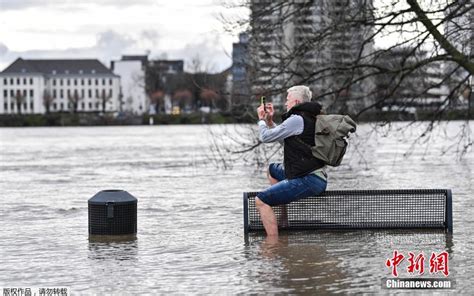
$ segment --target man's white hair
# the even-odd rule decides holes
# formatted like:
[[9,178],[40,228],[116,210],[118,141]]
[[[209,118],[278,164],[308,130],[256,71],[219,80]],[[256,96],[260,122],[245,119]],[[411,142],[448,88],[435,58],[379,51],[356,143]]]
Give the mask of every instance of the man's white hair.
[[288,94],[292,93],[293,98],[298,99],[302,102],[307,102],[311,101],[312,95],[310,88],[304,85],[298,85],[296,86],[290,87],[287,91]]

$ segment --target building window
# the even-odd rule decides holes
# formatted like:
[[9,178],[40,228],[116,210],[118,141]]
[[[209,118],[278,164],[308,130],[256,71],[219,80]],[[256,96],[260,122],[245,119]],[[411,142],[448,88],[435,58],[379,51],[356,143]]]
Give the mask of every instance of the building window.
[[112,79],[109,79],[109,85],[112,85],[113,82]]
[[60,79],[59,82],[60,82],[60,86],[63,86],[63,79]]
[[10,84],[13,85],[14,83],[14,79],[12,77],[10,80]]
[[71,94],[70,89],[67,89],[67,94],[68,98],[69,98]]
[[26,97],[27,95],[27,90],[23,90],[23,96]]
[[100,90],[96,89],[96,98],[99,98],[99,91]]
[[56,98],[57,94],[57,92],[55,88],[53,91],[53,98]]
[[110,89],[109,92],[109,97],[112,97],[112,89]]
[[53,110],[55,110],[56,112],[57,108],[57,103],[55,103],[57,102],[53,103]]
[[34,103],[32,100],[30,103],[30,110],[32,110],[33,112],[34,108]]
[[10,96],[11,98],[15,97],[14,90],[10,90]]
[[77,86],[77,79],[74,79],[74,85]]
[[[64,94],[63,89],[60,89],[60,98],[64,98]],[[62,107],[61,106],[61,108],[62,108]]]
[[85,104],[83,101],[81,105],[82,110],[86,109],[85,108]]
[[83,87],[84,83],[84,79],[81,79],[81,84]]
[[93,103],[89,102],[89,109],[92,109],[92,104]]
[[17,78],[17,85],[20,85],[20,78]]
[[88,79],[88,85],[91,85],[91,79]]
[[55,86],[56,86],[56,79],[53,79],[52,81],[52,85]]
[[33,80],[34,79],[30,78],[30,85],[33,85]]
[[67,79],[67,86],[71,85],[70,84],[70,79]]
[[27,79],[25,78],[23,78],[23,84],[26,85],[27,83]]
[[4,98],[7,98],[8,94],[8,91],[6,90],[4,90]]
[[84,98],[85,91],[83,88],[81,91],[81,98]]
[[95,79],[95,85],[98,85],[98,79]]
[[62,111],[64,108],[64,103],[60,103],[60,107]]
[[92,98],[92,91],[90,88],[88,91],[88,97],[91,98]]
[[4,78],[4,85],[8,85],[8,79]]
[[34,90],[30,90],[30,97],[33,98],[34,96]]
[[8,106],[7,102],[4,102],[4,110],[7,111],[8,111]]
[[102,79],[102,85],[105,85],[106,84],[105,79]]

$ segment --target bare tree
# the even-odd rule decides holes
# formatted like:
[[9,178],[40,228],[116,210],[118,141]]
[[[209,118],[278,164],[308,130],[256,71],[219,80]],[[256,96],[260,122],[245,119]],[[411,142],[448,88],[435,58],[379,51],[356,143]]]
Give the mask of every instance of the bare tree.
[[160,112],[164,111],[164,99],[165,95],[164,91],[160,90],[156,90],[150,94],[150,99],[152,104],[154,105],[156,113],[160,113]]
[[192,73],[205,73],[216,72],[213,70],[215,70],[213,66],[210,62],[211,61],[204,61],[202,57],[198,54],[197,54],[192,57],[190,62],[189,71]]
[[83,97],[79,95],[78,90],[73,90],[75,91],[71,94],[72,93],[68,93],[68,101],[72,106],[72,110],[71,108],[72,113],[76,114],[78,109],[79,103],[81,100],[82,102]]
[[[376,120],[389,121],[392,119],[381,117],[388,108],[402,114],[416,110],[413,121],[422,108],[426,110],[424,119],[428,119],[434,124],[450,110],[461,112],[454,102],[472,92],[474,40],[474,10],[472,1],[418,0],[395,1],[349,0],[279,1],[249,1],[226,2],[227,7],[250,10],[250,18],[224,20],[224,26],[235,33],[236,28],[246,30],[250,36],[247,72],[251,86],[250,94],[246,106],[254,115],[259,95],[264,94],[273,98],[274,102],[282,107],[286,89],[294,84],[306,84],[312,88],[315,100],[322,102],[328,112],[348,113],[360,121],[375,116]],[[259,145],[259,139],[255,138],[232,148],[232,153],[253,153]],[[464,126],[469,131],[462,134],[468,138],[463,145],[463,154],[473,145],[468,121]],[[470,119],[470,99],[467,99],[466,117]]]
[[26,94],[21,92],[21,90],[17,90],[17,91],[14,97],[15,103],[17,107],[18,113],[19,114],[21,115],[22,114],[21,109],[22,111],[22,105],[24,105],[26,101]]
[[55,98],[52,96],[50,91],[48,90],[44,90],[43,95],[43,103],[45,107],[46,111],[46,114],[49,114],[51,109],[51,105]]
[[106,93],[105,89],[103,89],[99,98],[101,104],[102,112],[103,113],[107,112],[106,111],[106,104],[111,100],[112,96],[112,92]]
[[215,103],[219,97],[218,93],[215,91],[211,89],[207,88],[203,88],[200,93],[200,97],[202,102],[203,102],[203,106],[206,106],[210,108],[211,112]]
[[192,105],[192,92],[187,89],[182,89],[175,91],[175,92],[173,96],[173,103],[174,105],[178,105],[181,109],[190,109]]
[[[405,4],[394,1],[374,7],[371,1],[320,1],[321,16],[328,18],[326,22],[307,22],[314,9],[313,1],[277,1],[265,6],[261,1],[251,1],[252,14],[249,25],[251,40],[250,46],[251,56],[250,66],[253,70],[253,88],[267,88],[274,94],[280,94],[292,84],[309,84],[317,94],[315,99],[323,101],[328,110],[339,111],[349,106],[353,113],[357,117],[390,99],[398,99],[394,96],[404,82],[425,73],[427,68],[439,62],[454,63],[465,70],[467,75],[461,78],[458,84],[452,88],[453,94],[468,81],[473,70],[469,55],[456,49],[439,30],[440,27],[461,17],[467,16],[471,17],[472,5],[467,1],[458,1],[451,3],[444,1],[422,1],[427,10],[422,10],[417,1],[409,1]],[[380,97],[375,81],[385,75],[393,75],[389,90],[384,96]],[[434,83],[424,88],[420,87],[414,97],[426,95],[429,91],[441,85]],[[391,39],[391,45],[384,47],[378,47],[373,43],[380,38]],[[399,55],[396,64],[389,65],[385,62],[395,55]],[[275,21],[259,21],[271,15]],[[444,78],[450,76],[450,72],[444,73]]]
[[212,110],[213,106],[212,103],[214,103],[225,94],[225,88],[226,74],[225,72],[213,74],[213,68],[208,61],[206,64],[198,53],[192,59],[189,67],[190,73],[185,73],[182,86],[190,90],[194,99],[194,110],[204,106],[210,107]]

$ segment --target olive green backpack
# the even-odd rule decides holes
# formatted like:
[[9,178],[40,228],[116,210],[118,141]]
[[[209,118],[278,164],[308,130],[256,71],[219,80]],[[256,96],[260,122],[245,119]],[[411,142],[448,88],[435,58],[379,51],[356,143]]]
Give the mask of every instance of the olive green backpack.
[[310,146],[313,156],[323,161],[328,165],[333,166],[340,166],[348,145],[346,138],[348,138],[350,132],[352,133],[356,131],[356,123],[347,115],[316,115],[315,132],[315,146]]

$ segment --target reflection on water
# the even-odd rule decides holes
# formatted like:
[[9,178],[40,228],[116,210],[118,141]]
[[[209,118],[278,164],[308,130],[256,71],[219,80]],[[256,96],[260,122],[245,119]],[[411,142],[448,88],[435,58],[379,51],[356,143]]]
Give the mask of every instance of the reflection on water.
[[[423,252],[427,254],[433,251],[441,251],[445,250],[452,254],[453,243],[451,235],[441,230],[372,230],[350,231],[341,230],[329,231],[303,231],[282,233],[279,237],[265,237],[263,232],[251,233],[246,236],[246,248],[257,250],[248,254],[248,260],[267,262],[267,268],[261,268],[257,276],[267,282],[272,282],[279,291],[300,294],[325,294],[337,292],[349,292],[358,287],[369,287],[369,283],[379,283],[388,276],[383,267],[384,262],[391,254],[394,247],[403,252]],[[371,291],[376,291],[378,287],[372,286]]]
[[271,237],[263,240],[258,247],[260,259],[267,260],[278,266],[278,275],[275,279],[275,269],[261,270],[261,277],[274,282],[275,286],[287,292],[295,293],[326,294],[332,291],[339,291],[344,290],[349,286],[342,280],[348,277],[340,266],[340,258],[332,255],[320,244],[311,241],[307,235],[303,234],[296,239],[292,239],[292,236],[283,235],[276,239]]
[[[231,171],[218,170],[209,162],[209,147],[208,128],[203,126],[167,126],[64,128],[14,128],[0,129],[0,189],[1,195],[0,217],[2,224],[0,228],[0,286],[18,287],[69,286],[73,295],[190,294],[232,295],[237,294],[382,294],[381,279],[391,275],[384,263],[395,249],[404,252],[449,252],[450,277],[456,281],[455,293],[469,294],[474,270],[474,210],[473,181],[474,156],[471,152],[459,162],[453,149],[442,155],[439,151],[451,141],[444,137],[438,137],[427,151],[414,151],[408,159],[401,155],[409,149],[414,137],[407,132],[401,136],[391,133],[389,137],[364,138],[362,134],[370,125],[361,125],[358,132],[364,147],[351,145],[342,166],[329,170],[328,189],[451,188],[453,193],[454,233],[452,237],[442,232],[402,231],[326,231],[285,233],[276,241],[266,240],[262,233],[253,233],[245,240],[243,233],[242,192],[259,191],[268,186],[265,174],[251,166],[236,165]],[[88,237],[87,200],[95,194],[108,187],[126,190],[139,199],[137,238],[130,241],[96,241]],[[447,135],[456,134],[457,121],[448,124]]]
[[[360,241],[365,242],[370,241],[374,246],[378,243],[385,244],[387,243],[399,245],[412,245],[415,239],[416,242],[425,245],[429,245],[443,247],[449,254],[453,246],[453,235],[441,229],[378,229],[346,230],[342,229],[340,230],[315,230],[282,232],[279,239],[270,239],[270,242],[278,243],[287,242],[315,244],[325,244],[329,241],[335,244],[351,241]],[[257,243],[268,241],[263,230],[256,232],[252,232],[245,236],[245,242],[247,246]]]
[[138,250],[138,244],[136,240],[121,240],[101,239],[96,238],[89,241],[89,254],[88,258],[94,260],[120,260],[118,261],[127,260],[137,260]]

